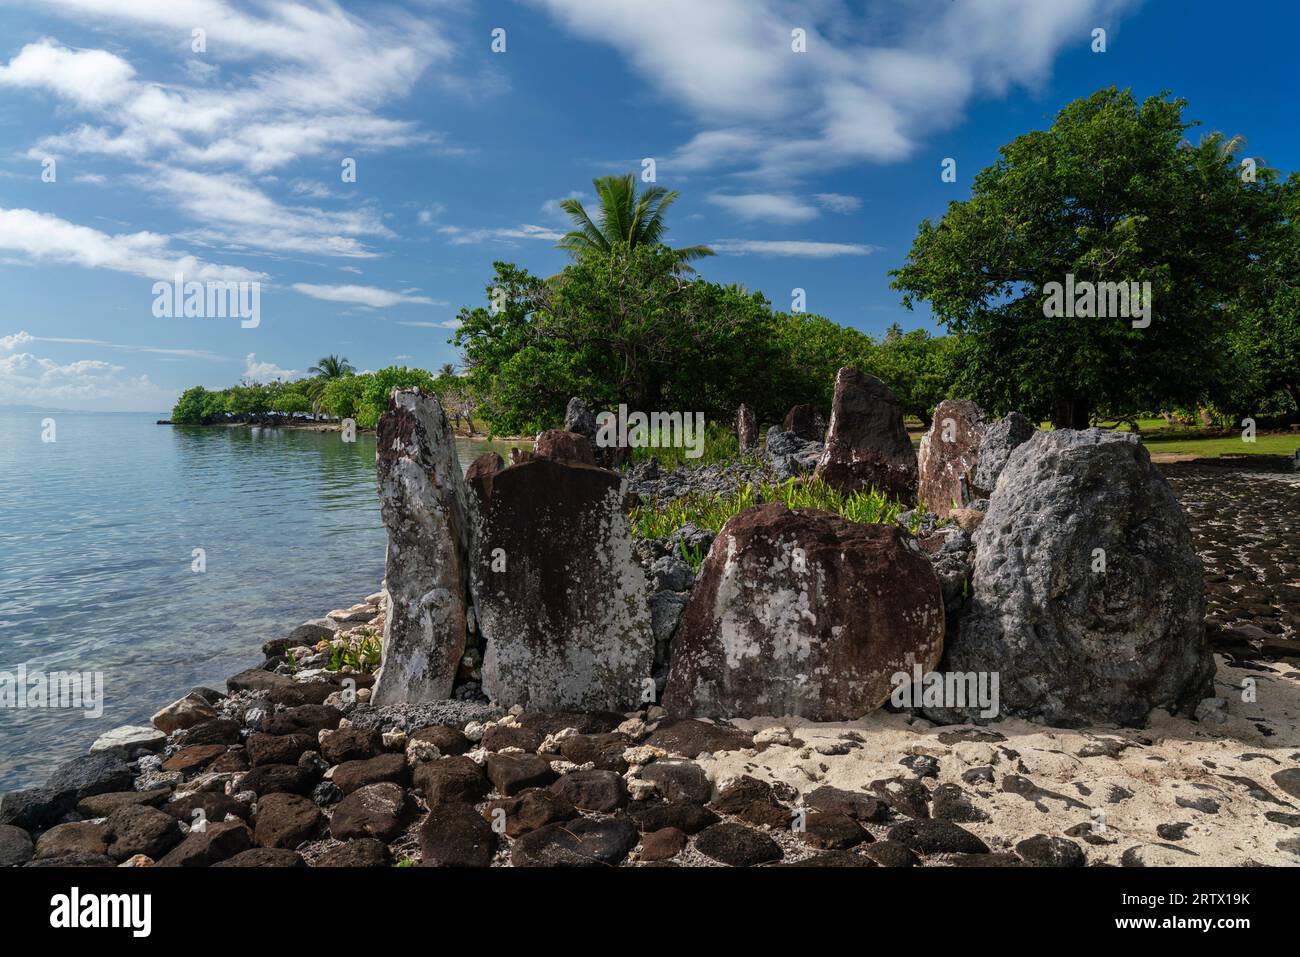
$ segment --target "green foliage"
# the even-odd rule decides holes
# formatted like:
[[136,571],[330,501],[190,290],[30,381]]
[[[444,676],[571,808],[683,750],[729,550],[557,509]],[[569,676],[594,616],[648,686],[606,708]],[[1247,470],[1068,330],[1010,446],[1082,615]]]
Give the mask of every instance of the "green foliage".
[[[660,245],[667,228],[663,215],[680,195],[661,186],[650,186],[638,195],[634,174],[622,176],[611,175],[595,179],[593,183],[599,202],[598,223],[593,221],[581,202],[573,197],[560,202],[560,206],[572,219],[576,228],[565,235],[557,244],[577,257],[608,254],[619,244],[630,248]],[[712,250],[704,246],[692,246],[671,251],[681,269],[690,270],[685,264],[692,260],[714,255]]]
[[[783,483],[747,483],[729,495],[693,493],[663,502],[645,503],[634,507],[628,516],[633,535],[644,538],[663,538],[689,523],[718,532],[729,519],[753,506],[778,501],[792,509],[807,508],[830,512],[853,522],[868,524],[892,524],[905,508],[903,504],[874,489],[845,494],[817,478],[800,482],[793,479]],[[918,509],[911,526],[915,529],[920,517]],[[683,559],[690,563],[695,557],[683,553]]]
[[[633,463],[657,457],[662,468],[672,470],[680,467],[695,468],[734,460],[739,457],[739,440],[733,424],[715,421],[706,423],[702,454],[696,458],[687,457],[689,449],[679,446],[659,446],[657,437],[648,440],[647,445],[634,447],[631,452]],[[669,441],[666,435],[662,441]]]
[[286,414],[304,414],[312,412],[312,403],[306,395],[298,391],[284,391],[275,396],[271,403],[271,410]]
[[432,392],[436,390],[434,376],[425,370],[401,366],[382,369],[370,376],[364,386],[355,417],[358,425],[368,428],[376,426],[380,416],[388,410],[389,396],[394,388],[418,388]]
[[339,419],[355,418],[361,403],[364,390],[372,379],[371,375],[351,375],[328,381],[317,400],[324,413]]
[[[904,266],[891,274],[906,306],[927,301],[939,321],[958,336],[959,389],[999,415],[1015,407],[1032,417],[1049,417],[1059,426],[1085,427],[1094,408],[1117,414],[1179,402],[1196,403],[1223,372],[1224,307],[1240,287],[1267,211],[1271,171],[1260,169],[1258,183],[1242,183],[1234,155],[1237,143],[1214,133],[1193,146],[1185,140],[1184,100],[1153,96],[1139,105],[1130,92],[1109,88],[1065,106],[1049,130],[1026,133],[1002,148],[1000,161],[975,176],[969,201],[951,203],[939,224],[923,221]],[[1150,327],[1133,328],[1128,318],[1051,318],[1043,315],[1044,284],[1064,281],[1069,272],[1079,281],[1150,282],[1154,293]]]
[[172,409],[171,416],[171,421],[177,424],[202,424],[207,416],[207,406],[209,394],[202,386],[195,386],[183,392]]
[[382,662],[382,643],[378,631],[369,626],[361,626],[352,635],[330,639],[323,639],[317,648],[325,648],[331,653],[325,669],[336,672],[346,668],[356,672],[372,673],[377,671]]
[[702,565],[707,553],[700,545],[688,546],[684,541],[679,544],[679,553],[682,560],[688,564],[693,574],[698,575],[701,569]]

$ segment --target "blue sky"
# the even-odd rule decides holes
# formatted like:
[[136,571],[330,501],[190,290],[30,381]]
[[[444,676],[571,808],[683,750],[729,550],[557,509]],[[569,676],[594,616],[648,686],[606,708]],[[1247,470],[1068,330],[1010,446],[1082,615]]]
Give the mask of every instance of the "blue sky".
[[[886,275],[904,258],[919,221],[966,196],[971,177],[1018,133],[1048,125],[1061,105],[1109,84],[1184,96],[1206,129],[1247,136],[1246,153],[1290,172],[1300,151],[1292,69],[1300,6],[1283,0],[1234,7],[1202,0],[803,0],[417,0],[336,4],[322,0],[0,0],[0,403],[92,410],[166,410],[183,387],[298,375],[325,353],[342,353],[363,370],[401,363],[432,368],[458,358],[449,340],[459,306],[482,303],[493,259],[507,259],[547,276],[567,261],[553,242],[567,226],[557,200],[575,193],[589,200],[594,176],[636,170],[653,157],[658,183],[682,193],[670,216],[670,244],[711,243],[721,254],[699,265],[707,279],[742,282],[787,309],[793,287],[806,289],[808,309],[877,335],[889,325],[930,326],[927,315],[903,311]],[[187,278],[260,281],[262,321],[253,329],[231,319],[155,318],[152,284],[179,271]],[[957,160],[957,183],[940,181],[945,157]],[[794,28],[806,30],[806,53],[790,50]],[[356,160],[356,182],[342,181],[341,163]],[[1097,27],[1106,29],[1106,52],[1090,49]],[[497,28],[505,30],[505,52],[490,48]],[[196,27],[207,49],[193,52]]]

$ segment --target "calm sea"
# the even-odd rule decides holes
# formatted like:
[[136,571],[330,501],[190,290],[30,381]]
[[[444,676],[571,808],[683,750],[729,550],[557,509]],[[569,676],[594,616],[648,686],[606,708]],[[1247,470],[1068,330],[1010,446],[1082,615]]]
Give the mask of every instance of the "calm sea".
[[[146,723],[153,712],[197,684],[224,689],[224,678],[259,661],[261,642],[377,590],[382,577],[385,540],[375,491],[374,436],[364,434],[345,444],[338,433],[238,428],[192,428],[155,425],[156,414],[52,414],[55,442],[42,442],[43,415],[0,411],[0,672],[102,672],[104,684],[103,715],[95,719],[75,710],[0,708],[0,791],[40,785],[57,762],[84,752],[97,735],[120,724]],[[462,464],[490,446],[458,439]],[[207,570],[194,572],[195,549],[202,549]]]

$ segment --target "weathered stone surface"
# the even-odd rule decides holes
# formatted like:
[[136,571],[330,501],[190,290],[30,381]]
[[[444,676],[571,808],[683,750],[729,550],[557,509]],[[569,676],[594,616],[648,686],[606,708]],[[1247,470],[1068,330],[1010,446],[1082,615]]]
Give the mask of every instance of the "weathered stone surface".
[[13,825],[33,832],[53,826],[74,803],[70,797],[60,794],[49,788],[33,788],[0,794],[0,824]]
[[693,759],[704,753],[709,753],[742,750],[753,746],[753,735],[734,727],[693,719],[684,719],[662,723],[643,743],[670,753]]
[[470,749],[470,741],[460,729],[446,726],[433,725],[421,728],[408,735],[408,741],[418,741],[430,743],[436,747],[442,755],[458,755],[463,754]]
[[57,767],[46,783],[46,787],[55,793],[60,799],[76,801],[95,794],[131,789],[131,772],[120,754],[113,751],[104,751],[71,759]]
[[738,409],[736,427],[740,453],[753,452],[757,448],[758,430],[757,423],[753,412],[747,405],[741,404]]
[[159,809],[138,805],[125,805],[114,811],[106,820],[108,855],[119,861],[124,861],[138,854],[157,860],[180,842],[183,836],[176,818]]
[[1086,863],[1086,856],[1082,848],[1075,842],[1063,837],[1053,837],[1040,834],[1018,842],[1015,846],[1016,853],[1026,862],[1034,866],[1069,867],[1083,867]]
[[217,862],[213,867],[305,867],[306,863],[296,851],[278,848],[255,847],[237,854],[226,860]]
[[549,824],[573,819],[578,816],[578,811],[568,799],[550,789],[533,788],[524,791],[516,796],[496,799],[487,802],[483,811],[483,818],[490,823],[500,818],[498,811],[504,812],[504,833],[513,838]]
[[561,777],[549,786],[552,792],[564,798],[579,809],[610,814],[628,803],[628,792],[623,777],[614,771],[600,770],[573,771]]
[[908,504],[916,502],[917,457],[904,425],[902,410],[891,390],[877,378],[846,367],[837,372],[830,422],[824,451],[814,474],[834,487],[846,492],[875,488]]
[[891,676],[918,663],[927,671],[938,665],[944,642],[944,609],[938,580],[929,562],[904,530],[894,526],[860,524],[817,510],[790,510],[780,503],[768,503],[733,516],[714,541],[677,631],[662,705],[673,715],[725,716],[794,715],[829,721],[854,720],[884,704],[893,689]]
[[246,744],[247,752],[252,766],[256,767],[269,764],[295,764],[304,753],[315,750],[317,746],[316,737],[305,734],[268,734],[256,733],[248,737]]
[[182,749],[163,762],[161,770],[180,772],[184,774],[191,774],[201,770],[209,764],[216,758],[226,752],[228,746],[219,744],[189,746]]
[[928,819],[911,819],[894,825],[888,831],[888,839],[922,853],[989,853],[989,848],[981,839],[955,823]]
[[475,487],[482,504],[481,530],[474,540],[471,585],[480,629],[487,642],[483,666],[484,690],[504,708],[523,703],[531,709],[564,708],[628,711],[640,701],[642,682],[651,674],[654,648],[643,571],[634,559],[623,503],[622,477],[602,469],[539,459],[506,470],[493,477],[490,490],[480,481]]
[[708,827],[696,837],[696,849],[709,858],[731,866],[752,866],[781,859],[783,853],[779,845],[768,836],[760,831],[740,824],[725,822]]
[[653,762],[642,769],[640,777],[653,783],[661,796],[671,802],[680,801],[701,804],[708,802],[712,794],[712,785],[702,768],[692,760],[661,759]]
[[1188,713],[1211,692],[1214,664],[1205,636],[1201,562],[1193,549],[1185,518],[1175,497],[1136,436],[1095,430],[1039,432],[1013,452],[990,500],[988,515],[973,537],[976,550],[969,603],[957,635],[949,637],[945,671],[1000,673],[1000,711],[1067,726],[1104,722],[1140,725],[1155,706]]
[[232,693],[243,691],[268,692],[274,689],[293,687],[296,682],[287,675],[283,675],[260,668],[251,668],[232,676],[227,679],[227,688]]
[[320,752],[323,758],[332,765],[352,761],[365,760],[376,755],[382,748],[382,737],[380,731],[373,729],[346,728],[327,735],[320,743]]
[[166,734],[152,727],[125,725],[109,731],[97,738],[90,747],[91,752],[110,750],[116,750],[125,755],[129,756],[138,749],[154,751],[162,747],[167,742]]
[[104,824],[93,822],[71,822],[57,825],[42,834],[36,841],[34,851],[35,858],[40,859],[63,857],[72,854],[107,855],[108,830]]
[[34,854],[34,844],[28,832],[21,828],[13,825],[0,825],[0,868],[20,866],[31,860]]
[[823,442],[826,434],[826,421],[815,405],[809,404],[801,404],[793,407],[788,411],[783,421],[782,430],[794,434],[803,441]]
[[423,794],[429,806],[450,801],[473,802],[480,800],[489,791],[489,783],[483,769],[471,759],[462,755],[449,757],[419,764],[413,774],[415,788]]
[[585,402],[580,397],[571,397],[566,406],[564,428],[568,431],[584,436],[590,440],[594,440],[597,430],[597,425],[595,417]]
[[489,489],[492,477],[505,468],[505,462],[497,452],[485,452],[474,459],[466,471],[463,481],[468,489],[473,489],[475,481],[484,481]]
[[305,704],[282,711],[267,718],[261,729],[264,733],[274,735],[307,734],[315,741],[322,729],[332,731],[337,728],[343,716],[340,710],[332,706],[321,704]]
[[278,793],[309,794],[316,783],[318,776],[294,765],[264,765],[250,771],[240,779],[239,790],[250,790],[260,796]]
[[775,478],[779,481],[784,481],[801,476],[814,471],[824,451],[824,444],[819,440],[804,439],[792,431],[783,431],[778,427],[774,426],[768,429],[764,450],[764,454],[768,460]]
[[252,845],[252,834],[241,821],[219,821],[208,825],[203,831],[193,830],[178,844],[157,861],[157,867],[202,867],[211,866],[249,849]]
[[548,825],[524,835],[514,842],[511,851],[511,860],[514,866],[588,867],[611,866],[620,863],[638,842],[638,832],[629,822],[620,818],[611,818],[603,820],[585,819]]
[[77,803],[76,810],[85,817],[90,818],[107,817],[121,806],[132,805],[159,806],[171,795],[171,789],[165,787],[146,791],[111,792],[86,797]]
[[497,792],[504,796],[512,796],[527,788],[547,786],[554,780],[556,776],[548,761],[536,755],[524,754],[500,754],[494,753],[487,756],[487,775]]
[[676,856],[685,848],[687,841],[687,835],[679,829],[674,827],[666,827],[655,831],[644,834],[639,859],[647,862],[666,860]]
[[981,517],[965,509],[973,500],[989,498],[1012,451],[1031,438],[1035,431],[1033,425],[1020,413],[1013,412],[1001,420],[989,422],[976,404],[965,400],[945,400],[936,407],[931,427],[922,438],[918,455],[918,499],[925,504],[928,510],[941,517],[953,517],[971,531]]
[[490,825],[469,805],[457,801],[433,806],[419,829],[419,840],[422,859],[424,866],[485,867],[489,865],[497,845],[497,836]]
[[835,813],[815,812],[807,815],[804,822],[805,826],[800,836],[804,843],[823,850],[844,850],[872,840],[872,836],[853,818],[845,814]]
[[880,867],[896,867],[919,866],[921,862],[918,856],[911,849],[900,843],[890,840],[884,840],[867,845],[861,852]]
[[941,517],[948,517],[954,509],[962,508],[974,497],[972,488],[973,474],[978,464],[980,440],[984,426],[984,415],[975,403],[967,400],[945,400],[935,408],[931,426],[922,438],[917,456],[918,474],[918,498],[930,512]]
[[386,582],[390,600],[383,637],[383,664],[373,690],[373,705],[448,699],[466,643],[466,570],[464,566],[472,519],[450,426],[436,397],[415,389],[393,391],[387,412],[379,421],[376,449],[380,510],[388,535]]
[[345,794],[349,794],[361,787],[381,782],[389,782],[404,786],[409,783],[410,771],[404,754],[384,754],[370,759],[346,762],[335,767],[331,780]]
[[391,840],[401,833],[412,805],[404,788],[389,781],[363,786],[345,797],[334,809],[330,824],[331,836],[338,840],[369,837],[385,841]]
[[293,849],[314,835],[324,817],[312,801],[298,795],[277,792],[259,799],[254,820],[254,841],[259,847]]
[[152,716],[151,721],[154,727],[166,734],[170,734],[178,730],[189,728],[200,723],[217,718],[217,712],[208,701],[198,694],[192,692],[161,709]]
[[823,813],[845,815],[858,821],[879,823],[887,819],[889,810],[888,805],[883,801],[864,793],[835,788],[830,786],[821,786],[808,793],[805,797],[805,804]]
[[238,721],[228,718],[217,718],[194,725],[184,734],[183,741],[186,745],[215,744],[233,745],[239,741],[241,725]]
[[[215,792],[196,792],[179,798],[164,805],[162,809],[187,825],[193,825],[201,817],[194,812],[202,810],[201,818],[210,822],[219,822],[232,815],[247,821],[251,815],[250,806],[223,793]],[[246,786],[241,782],[241,790]]]
[[647,832],[669,827],[677,828],[688,834],[697,833],[715,824],[720,820],[717,814],[705,807],[687,802],[639,802],[629,807],[628,814],[639,829]]
[[560,754],[564,759],[579,765],[590,763],[598,770],[610,770],[622,774],[627,771],[628,765],[623,756],[624,751],[632,745],[632,741],[627,735],[615,732],[599,734],[579,734],[569,735],[560,743]]
[[325,851],[316,861],[315,866],[320,867],[386,867],[390,862],[390,856],[387,847],[381,842],[374,839],[364,838],[349,841]]
[[536,458],[543,458],[583,465],[595,465],[593,447],[590,440],[573,432],[564,430],[546,430],[536,435],[533,453]]

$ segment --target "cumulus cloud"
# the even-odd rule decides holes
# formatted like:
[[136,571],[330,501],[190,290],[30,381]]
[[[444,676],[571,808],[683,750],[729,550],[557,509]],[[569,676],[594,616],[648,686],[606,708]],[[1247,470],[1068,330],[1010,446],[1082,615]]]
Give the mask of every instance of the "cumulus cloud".
[[792,224],[805,222],[817,218],[819,212],[817,208],[793,196],[767,193],[747,194],[714,194],[707,197],[708,202],[721,207],[741,219],[749,221],[761,221]]
[[90,345],[117,351],[153,354],[175,358],[197,358],[218,360],[224,358],[207,350],[184,349],[117,343],[91,338],[80,338],[33,336],[24,330],[14,334],[0,337],[0,349],[9,351],[32,342],[85,345]]
[[171,406],[171,394],[153,383],[147,375],[129,375],[123,366],[99,360],[83,359],[63,364],[25,351],[0,356],[0,403],[80,409],[98,409],[109,403],[123,410],[158,411]]
[[403,304],[446,305],[445,301],[417,295],[411,290],[393,291],[375,287],[358,285],[322,285],[302,283],[295,283],[292,288],[302,294],[321,300],[357,304],[375,308],[383,308]]
[[822,207],[834,213],[846,215],[855,212],[861,208],[862,202],[858,197],[833,193],[816,193],[813,198]]
[[516,241],[521,239],[556,241],[562,238],[564,234],[552,228],[531,224],[522,224],[513,227],[495,228],[466,228],[448,225],[438,228],[438,232],[447,237],[451,245],[464,245],[494,242],[516,245]]
[[[808,3],[788,0],[660,0],[650,18],[641,0],[532,0],[578,36],[613,46],[656,89],[694,114],[704,126],[662,165],[679,170],[734,168],[766,175],[798,175],[863,161],[896,162],[914,154],[927,134],[957,124],[975,97],[1002,95],[1011,86],[1033,87],[1044,81],[1058,52],[1069,44],[1086,44],[1091,30],[1136,7],[1137,0],[983,0],[977,3],[925,0],[870,3],[861,12],[836,2]],[[791,29],[806,30],[806,53],[791,52]]]
[[250,352],[245,357],[245,364],[244,379],[253,383],[267,383],[278,380],[287,381],[299,378],[303,375],[297,370],[282,368],[271,362],[257,360],[255,353]]
[[0,209],[0,250],[14,251],[34,260],[69,263],[89,268],[101,268],[156,279],[171,279],[178,272],[190,280],[251,281],[265,279],[265,274],[240,267],[210,263],[172,250],[170,237],[146,231],[112,235],[47,214],[27,209]]

